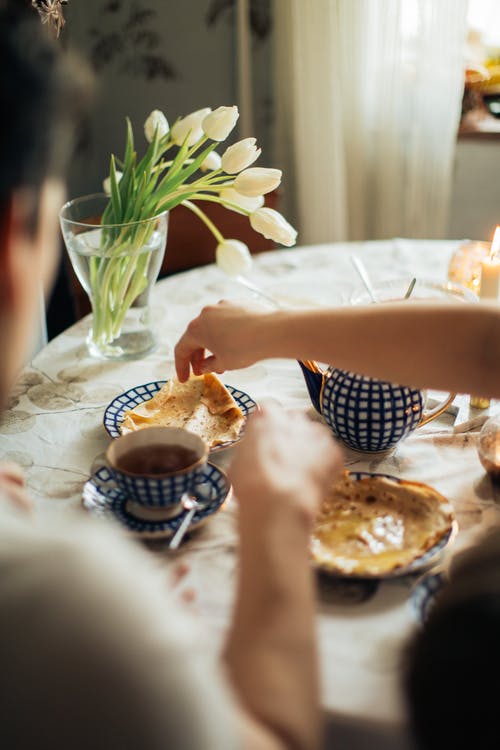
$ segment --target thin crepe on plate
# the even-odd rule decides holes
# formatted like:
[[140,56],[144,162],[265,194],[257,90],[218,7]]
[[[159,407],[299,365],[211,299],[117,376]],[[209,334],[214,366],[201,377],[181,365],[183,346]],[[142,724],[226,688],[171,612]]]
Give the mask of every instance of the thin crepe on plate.
[[[113,438],[121,435],[124,421],[127,417],[127,413],[137,409],[140,416],[144,412],[146,417],[149,417],[147,405],[154,401],[170,381],[155,381],[143,384],[134,387],[116,397],[106,408],[104,416],[104,427]],[[246,418],[250,413],[258,408],[256,403],[247,393],[225,383],[225,387],[243,416],[243,422],[236,438],[220,440],[217,444],[211,445],[211,451],[220,450],[230,446],[237,442],[243,436]],[[163,424],[171,424],[192,429],[192,425],[187,424],[193,412],[186,412],[185,419],[179,420],[179,410],[170,421],[164,421]],[[200,434],[201,421],[194,430]],[[203,411],[199,407],[198,416]]]

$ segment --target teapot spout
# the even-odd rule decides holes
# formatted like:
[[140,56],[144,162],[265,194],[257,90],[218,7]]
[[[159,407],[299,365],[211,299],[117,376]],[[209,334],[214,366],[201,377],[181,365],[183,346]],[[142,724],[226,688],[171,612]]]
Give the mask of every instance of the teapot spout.
[[323,372],[317,363],[312,360],[308,360],[302,361],[298,360],[298,364],[300,365],[312,403],[315,409],[321,414],[321,408],[320,399],[323,380]]

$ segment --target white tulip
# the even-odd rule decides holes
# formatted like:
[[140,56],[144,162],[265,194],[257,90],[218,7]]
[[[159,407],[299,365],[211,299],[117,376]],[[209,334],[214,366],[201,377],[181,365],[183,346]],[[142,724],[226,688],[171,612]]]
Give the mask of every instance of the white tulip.
[[222,156],[222,167],[223,171],[229,174],[235,174],[249,167],[258,157],[261,153],[261,149],[256,147],[256,138],[246,138],[228,147]]
[[199,166],[202,171],[213,171],[217,170],[221,168],[221,156],[215,151],[211,151]]
[[[231,187],[227,187],[222,189],[219,194],[221,199],[229,203],[234,204],[242,209],[241,213],[252,213],[264,205],[264,198],[262,195],[254,197],[245,196],[239,193]],[[238,210],[232,206],[227,206],[228,209],[236,211]]]
[[171,136],[174,143],[180,147],[183,143],[188,135],[187,145],[191,147],[203,137],[202,123],[205,117],[211,112],[211,108],[203,108],[191,113],[185,117],[178,120],[173,126],[171,130]]
[[233,129],[239,117],[239,112],[237,106],[225,107],[227,106],[221,106],[209,114],[203,119],[202,128],[206,136],[211,139],[217,141],[224,141]]
[[242,275],[249,271],[252,266],[252,257],[246,244],[236,239],[230,239],[219,243],[216,249],[216,265],[223,271],[230,276],[235,276]]
[[270,239],[281,244],[289,247],[295,244],[297,235],[297,231],[291,226],[279,212],[273,209],[264,207],[258,209],[250,215],[250,224],[254,230],[262,234],[265,238]]
[[148,142],[152,142],[157,129],[160,138],[164,137],[169,131],[169,124],[164,114],[159,110],[153,110],[144,123],[144,130],[145,136]]
[[281,182],[282,171],[277,169],[253,167],[240,172],[235,179],[233,185],[235,190],[244,195],[254,197],[268,193],[275,189]]
[[[104,192],[108,195],[111,195],[111,180],[110,176],[109,176],[104,179],[103,184],[103,188]],[[119,183],[123,175],[124,174],[120,171],[116,170],[116,178],[118,183]]]

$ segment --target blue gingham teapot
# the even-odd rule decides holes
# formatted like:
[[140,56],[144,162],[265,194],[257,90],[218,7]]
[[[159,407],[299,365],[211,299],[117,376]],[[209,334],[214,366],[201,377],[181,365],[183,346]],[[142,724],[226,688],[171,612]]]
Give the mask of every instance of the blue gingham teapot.
[[365,452],[377,452],[389,450],[414,430],[442,414],[455,398],[455,394],[450,394],[441,402],[430,410],[424,409],[425,393],[421,390],[376,379],[333,367],[322,370],[316,362],[309,360],[299,362],[303,372],[312,403],[330,427],[334,435],[352,449]]

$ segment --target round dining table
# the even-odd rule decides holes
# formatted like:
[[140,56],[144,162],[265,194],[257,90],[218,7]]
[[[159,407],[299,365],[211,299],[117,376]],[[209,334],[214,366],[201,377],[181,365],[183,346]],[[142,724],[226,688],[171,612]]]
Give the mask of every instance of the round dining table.
[[[190,320],[206,305],[225,299],[242,300],[258,299],[252,291],[211,264],[168,277],[157,282],[152,295],[152,310],[160,341],[155,351],[144,358],[130,361],[108,361],[91,358],[85,344],[90,317],[82,319],[46,345],[22,371],[0,424],[0,458],[17,461],[23,468],[39,514],[85,514],[81,495],[90,477],[104,462],[104,453],[111,439],[102,424],[105,409],[118,395],[139,384],[168,379],[174,375],[174,345]],[[422,621],[438,577],[432,569],[380,580],[363,581],[317,574],[317,617],[322,701],[328,721],[328,746],[355,750],[408,747],[400,682],[404,644]],[[447,413],[415,431],[386,455],[363,454],[345,449],[346,465],[350,470],[378,472],[429,484],[453,503],[459,531],[444,552],[444,561],[473,542],[483,529],[500,521],[499,492],[482,467],[476,450],[481,421],[500,407],[495,401],[483,411],[470,408],[468,395],[461,394]],[[404,276],[446,281],[449,260],[460,242],[395,239],[385,241],[334,243],[275,250],[256,255],[248,279],[284,306],[337,306],[350,304],[351,294],[362,285],[350,257],[359,256],[373,282]],[[194,616],[203,619],[207,648],[220,649],[229,624],[237,574],[238,538],[236,529],[237,499],[233,496],[207,522],[187,535],[176,553],[168,549],[168,539],[143,542],[166,568],[185,561],[190,569],[182,584],[193,593],[190,606]],[[315,414],[297,361],[272,358],[241,370],[224,373],[223,381],[260,402],[270,398],[287,409]],[[213,463],[225,470],[237,445],[213,454]],[[101,523],[111,522],[105,513]],[[469,424],[470,418],[483,417]]]

